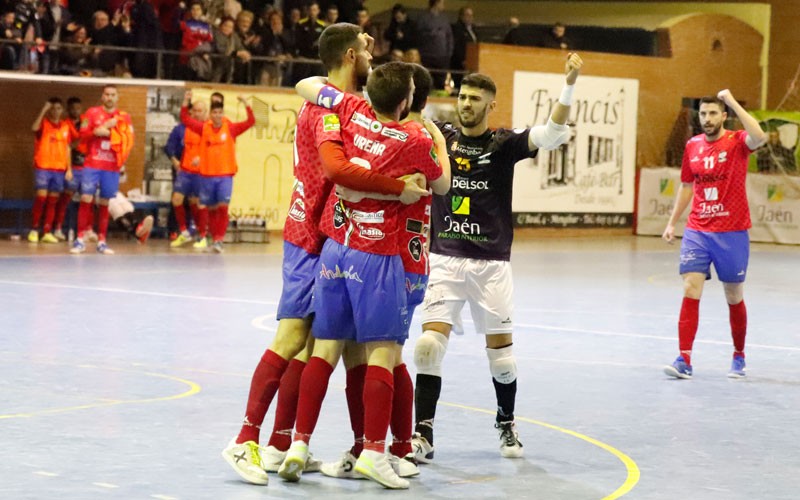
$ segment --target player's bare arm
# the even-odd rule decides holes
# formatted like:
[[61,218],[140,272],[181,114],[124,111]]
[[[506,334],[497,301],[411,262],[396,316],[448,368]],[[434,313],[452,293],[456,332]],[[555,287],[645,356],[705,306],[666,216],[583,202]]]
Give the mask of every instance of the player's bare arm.
[[426,129],[431,135],[434,142],[435,149],[443,174],[438,179],[430,181],[430,187],[436,195],[444,195],[450,190],[451,178],[451,170],[446,141],[438,127],[429,120],[425,120],[423,123]]
[[35,133],[39,132],[43,118],[49,111],[52,107],[52,103],[47,101],[42,108],[38,116],[34,122],[32,126],[32,131]]
[[538,125],[532,128],[529,137],[529,148],[532,152],[537,149],[552,150],[565,143],[570,138],[569,128],[566,124],[568,119],[574,90],[574,86],[584,62],[577,53],[569,53],[565,66],[566,80],[560,96],[556,102],[546,125]]
[[682,183],[679,187],[672,213],[665,229],[662,235],[663,239],[670,244],[673,243],[675,236],[675,226],[682,215],[691,202],[693,194],[693,183]]
[[746,142],[750,150],[754,150],[766,143],[767,139],[767,134],[761,128],[757,120],[744,109],[733,96],[729,89],[724,89],[719,92],[717,96],[720,99],[733,111],[742,124],[747,134]]

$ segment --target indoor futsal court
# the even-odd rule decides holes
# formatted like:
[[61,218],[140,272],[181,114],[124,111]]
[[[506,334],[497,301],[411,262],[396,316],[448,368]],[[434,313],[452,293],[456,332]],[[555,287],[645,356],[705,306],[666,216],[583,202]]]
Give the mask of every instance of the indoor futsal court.
[[[678,245],[667,245],[658,238],[633,236],[564,238],[519,237],[512,255],[515,284],[515,347],[519,369],[516,419],[526,456],[520,460],[501,459],[494,427],[494,395],[482,338],[472,334],[465,314],[466,335],[452,338],[444,364],[442,397],[436,420],[436,458],[404,492],[387,492],[371,481],[338,480],[306,473],[299,484],[288,484],[272,473],[267,487],[243,483],[219,454],[239,429],[252,370],[277,328],[274,316],[281,285],[279,245],[230,245],[224,255],[169,251],[157,242],[146,247],[117,242],[117,257],[66,255],[62,248],[31,250],[26,243],[2,242],[0,369],[0,432],[4,458],[0,462],[0,499],[161,499],[351,498],[564,499],[797,499],[800,489],[797,417],[800,406],[799,247],[753,244],[745,292],[750,318],[746,380],[727,379],[731,353],[728,312],[719,281],[707,283],[693,359],[693,380],[669,379],[661,370],[676,357],[681,282],[677,273]],[[335,372],[310,449],[318,459],[333,461],[352,443],[345,402],[343,369]],[[421,330],[416,316],[405,352],[412,375],[411,346]],[[273,407],[264,424],[271,426]]]

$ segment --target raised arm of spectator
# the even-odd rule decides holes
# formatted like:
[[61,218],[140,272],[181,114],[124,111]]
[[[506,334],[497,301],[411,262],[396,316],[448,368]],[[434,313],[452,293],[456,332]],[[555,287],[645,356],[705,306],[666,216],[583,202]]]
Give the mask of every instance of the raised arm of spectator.
[[188,110],[189,103],[191,102],[192,92],[191,90],[185,93],[184,100],[181,108],[180,115],[181,122],[189,129],[198,134],[202,134],[204,122],[195,119],[190,116]]
[[724,89],[718,93],[717,97],[723,101],[729,108],[733,110],[739,120],[747,133],[746,142],[750,150],[755,150],[767,141],[767,134],[761,128],[758,121],[743,108],[733,96],[729,89]]
[[546,125],[540,125],[532,127],[529,137],[529,148],[532,152],[538,149],[550,150],[555,149],[569,140],[570,135],[569,128],[566,124],[569,115],[575,83],[584,62],[577,53],[569,53],[565,69],[566,75],[566,83],[559,98],[556,102]]

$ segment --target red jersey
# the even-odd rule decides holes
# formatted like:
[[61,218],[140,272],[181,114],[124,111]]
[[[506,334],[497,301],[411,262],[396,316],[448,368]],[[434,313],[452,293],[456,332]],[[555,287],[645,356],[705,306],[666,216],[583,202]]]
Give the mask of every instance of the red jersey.
[[326,236],[319,231],[320,220],[326,201],[333,188],[333,183],[323,175],[321,159],[318,150],[319,145],[328,140],[341,141],[339,117],[327,109],[304,102],[298,114],[294,143],[294,170],[295,182],[288,213],[284,227],[284,239],[311,254],[320,255]]
[[[431,138],[423,135],[409,133],[398,123],[381,123],[364,99],[347,94],[334,109],[340,117],[342,125],[341,137],[345,153],[351,162],[389,177],[396,177],[421,172],[430,180],[438,179],[442,174]],[[346,202],[332,195],[326,205],[321,224],[321,230],[327,235],[344,245],[357,250],[380,255],[397,255],[400,241],[400,210],[402,205],[398,202],[366,199],[356,203]]]
[[118,150],[112,143],[112,137],[99,137],[94,135],[94,129],[115,117],[132,136],[133,128],[129,114],[116,109],[110,113],[101,106],[96,106],[88,109],[81,124],[80,131],[81,139],[86,145],[87,152],[84,161],[84,167],[110,171],[120,171],[121,164],[118,157]]
[[[398,247],[400,255],[403,261],[404,270],[409,273],[428,275],[429,269],[427,243],[429,237],[431,208],[432,197],[427,195],[414,204],[405,205],[400,208],[400,231]],[[411,134],[429,135],[423,125],[417,122],[411,121],[404,124],[404,129]]]
[[746,230],[751,227],[751,222],[746,190],[746,175],[748,167],[748,157],[752,152],[745,142],[747,135],[746,130],[732,131],[723,130],[721,138],[713,142],[708,142],[704,133],[693,137],[687,143],[682,162],[681,181],[685,183],[693,183],[693,196],[691,212],[688,218],[686,228],[709,232],[722,232]]

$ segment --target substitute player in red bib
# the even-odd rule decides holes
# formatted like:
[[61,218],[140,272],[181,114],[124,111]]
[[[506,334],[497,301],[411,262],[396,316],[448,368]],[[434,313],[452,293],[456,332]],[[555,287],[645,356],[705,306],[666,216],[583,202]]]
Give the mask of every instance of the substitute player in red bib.
[[130,116],[117,108],[119,96],[116,86],[109,84],[104,86],[101,98],[102,105],[90,108],[86,113],[80,130],[81,140],[87,144],[87,151],[84,162],[83,176],[80,188],[81,198],[78,216],[78,237],[70,250],[73,254],[85,252],[84,236],[91,226],[92,203],[95,195],[99,188],[98,213],[98,237],[97,252],[103,254],[114,254],[106,243],[109,215],[108,207],[109,199],[114,197],[119,187],[120,170],[125,163],[133,147],[134,131]]
[[[677,221],[691,202],[691,210],[681,244],[679,271],[683,279],[684,291],[678,326],[680,352],[673,364],[664,368],[666,375],[688,380],[693,376],[692,347],[698,327],[699,305],[705,280],[710,279],[710,268],[712,263],[723,286],[729,309],[729,318],[734,349],[729,378],[745,377],[745,343],[747,316],[743,292],[749,257],[749,230],[751,222],[745,184],[749,155],[766,141],[767,137],[754,117],[750,116],[734,98],[729,90],[724,89],[716,97],[707,97],[700,100],[699,119],[704,133],[691,138],[687,143],[682,162],[681,181],[673,211],[662,237],[668,242],[673,242]],[[726,105],[733,110],[745,130],[731,131],[722,128],[727,116]]]

